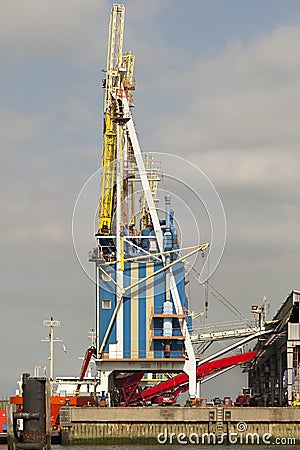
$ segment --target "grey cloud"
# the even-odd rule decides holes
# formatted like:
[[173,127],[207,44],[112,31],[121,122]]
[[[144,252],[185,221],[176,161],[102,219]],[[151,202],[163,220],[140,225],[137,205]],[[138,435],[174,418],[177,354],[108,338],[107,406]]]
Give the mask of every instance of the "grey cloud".
[[20,61],[25,60],[34,55],[46,57],[63,55],[69,57],[68,52],[72,53],[72,59],[76,57],[78,61],[85,60],[92,52],[94,57],[100,46],[95,32],[105,26],[108,15],[109,6],[95,0],[84,2],[77,0],[50,1],[27,0],[20,2],[15,0],[1,2],[0,27],[0,53],[13,61]]
[[[18,63],[34,57],[47,58],[55,58],[62,57],[80,65],[93,64],[105,60],[109,17],[111,3],[103,1],[91,0],[84,2],[80,0],[54,0],[50,1],[26,0],[20,2],[16,0],[4,0],[0,7],[0,53],[9,60]],[[138,41],[143,42],[141,36],[147,27],[154,36],[155,17],[164,9],[168,7],[170,1],[165,1],[163,5],[160,1],[142,2],[134,0],[126,0],[125,4],[126,12],[126,42],[135,47]],[[132,26],[140,33],[132,32]],[[154,38],[152,45],[158,42]]]
[[[231,148],[244,149],[264,147],[272,145],[272,147],[297,145],[300,136],[299,109],[300,101],[299,88],[300,62],[296,55],[300,52],[300,35],[299,28],[291,26],[276,30],[251,44],[231,48],[212,60],[200,61],[189,67],[186,73],[181,72],[177,75],[166,70],[159,86],[159,94],[164,98],[164,90],[168,94],[172,89],[175,96],[169,98],[169,107],[163,120],[164,128],[163,133],[159,126],[155,138],[164,146],[171,145],[178,153],[183,146],[188,145],[190,154],[205,149]],[[189,141],[185,142],[185,132],[189,134]]]

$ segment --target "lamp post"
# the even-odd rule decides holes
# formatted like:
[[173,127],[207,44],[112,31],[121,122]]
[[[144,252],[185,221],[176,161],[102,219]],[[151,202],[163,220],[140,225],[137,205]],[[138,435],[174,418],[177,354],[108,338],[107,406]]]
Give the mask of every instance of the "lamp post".
[[43,325],[49,327],[49,337],[42,340],[42,342],[49,342],[50,344],[50,355],[49,359],[50,371],[50,381],[53,381],[54,375],[54,343],[61,342],[63,342],[63,340],[58,338],[54,339],[54,327],[59,327],[60,325],[60,321],[56,320],[54,320],[52,316],[49,320],[43,320]]

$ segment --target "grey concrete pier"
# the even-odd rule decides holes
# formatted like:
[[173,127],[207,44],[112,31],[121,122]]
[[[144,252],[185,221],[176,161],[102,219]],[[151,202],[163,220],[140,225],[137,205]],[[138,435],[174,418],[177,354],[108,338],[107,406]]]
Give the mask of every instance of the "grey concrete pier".
[[62,445],[115,444],[175,444],[228,443],[279,444],[285,445],[288,443],[294,445],[300,443],[300,408],[293,408],[283,407],[273,408],[203,407],[199,408],[177,407],[142,407],[122,408],[61,407]]

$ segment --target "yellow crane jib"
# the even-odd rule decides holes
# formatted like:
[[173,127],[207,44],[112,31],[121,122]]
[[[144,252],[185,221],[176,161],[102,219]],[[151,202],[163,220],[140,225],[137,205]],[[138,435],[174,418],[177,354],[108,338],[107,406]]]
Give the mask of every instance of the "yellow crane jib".
[[125,94],[129,102],[133,106],[132,98],[130,92],[135,89],[135,82],[133,73],[134,67],[134,55],[130,52],[122,53],[124,29],[124,21],[125,9],[124,5],[113,5],[111,12],[109,30],[107,57],[106,77],[103,84],[105,89],[104,102],[104,126],[102,144],[102,161],[100,187],[100,195],[98,209],[98,225],[99,233],[104,234],[110,234],[113,215],[115,208],[114,202],[116,181],[116,172],[115,163],[117,155],[118,135],[118,126],[123,127],[126,122],[129,118],[124,116],[122,97]]
[[115,174],[115,165],[117,141],[116,123],[111,120],[110,114],[106,114],[105,129],[102,144],[102,163],[100,185],[100,199],[98,208],[99,230],[102,233],[109,233],[111,228],[111,223],[113,211],[114,182]]

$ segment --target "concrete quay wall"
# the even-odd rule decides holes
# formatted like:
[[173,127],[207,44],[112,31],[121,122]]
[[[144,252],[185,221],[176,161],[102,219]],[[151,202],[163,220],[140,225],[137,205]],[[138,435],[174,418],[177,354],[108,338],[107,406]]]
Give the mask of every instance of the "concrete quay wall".
[[167,407],[100,408],[88,407],[82,408],[61,407],[62,445],[89,444],[153,444],[164,443],[168,445],[186,443],[238,443],[251,443],[251,439],[260,444],[280,444],[285,445],[289,443],[294,445],[300,443],[300,408],[251,408],[203,407],[199,408]]

